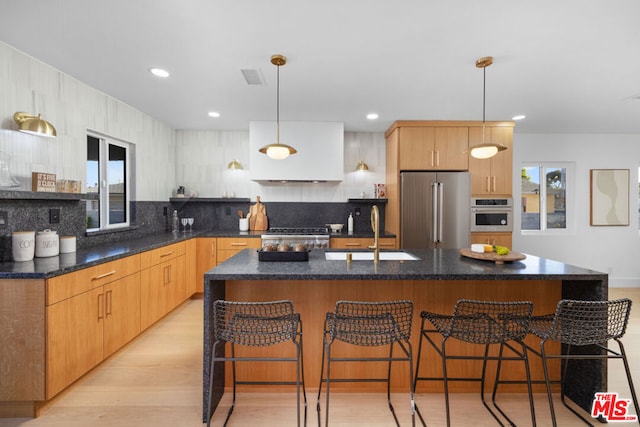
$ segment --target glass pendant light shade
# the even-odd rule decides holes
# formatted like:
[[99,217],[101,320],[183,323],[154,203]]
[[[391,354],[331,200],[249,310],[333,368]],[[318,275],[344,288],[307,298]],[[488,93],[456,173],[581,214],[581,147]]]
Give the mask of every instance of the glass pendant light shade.
[[50,123],[42,119],[40,113],[36,116],[21,112],[16,112],[14,115],[14,120],[18,126],[18,131],[44,137],[55,138],[57,134],[55,127]]
[[477,146],[472,147],[470,153],[472,157],[479,159],[485,159],[493,157],[494,155],[498,153],[498,147],[492,144],[482,144]]
[[280,143],[279,109],[279,68],[286,64],[286,58],[282,55],[276,54],[271,56],[271,63],[277,66],[277,103],[276,107],[277,111],[277,138],[275,144],[269,144],[264,146],[259,149],[260,152],[265,154],[271,158],[277,160],[281,160],[286,158],[293,154],[297,153],[297,150],[288,145]]

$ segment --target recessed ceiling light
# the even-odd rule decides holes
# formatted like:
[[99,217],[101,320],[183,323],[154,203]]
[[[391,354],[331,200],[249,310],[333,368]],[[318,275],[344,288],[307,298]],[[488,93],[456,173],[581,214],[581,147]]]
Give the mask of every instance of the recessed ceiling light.
[[377,113],[370,113],[365,117],[369,120],[375,120],[379,117]]
[[215,118],[220,117],[220,113],[213,111],[212,111],[208,113],[208,116],[211,117]]
[[170,76],[170,73],[167,71],[163,69],[157,68],[151,68],[149,71],[156,76],[165,78]]
[[527,117],[524,115],[516,115],[512,117],[512,120],[516,121],[521,120]]

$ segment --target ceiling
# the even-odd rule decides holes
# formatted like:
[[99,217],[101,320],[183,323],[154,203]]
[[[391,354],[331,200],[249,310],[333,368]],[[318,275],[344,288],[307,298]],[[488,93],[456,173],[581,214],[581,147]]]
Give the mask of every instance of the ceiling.
[[[0,40],[178,129],[248,130],[249,121],[276,120],[276,67],[270,63],[271,54],[285,54],[288,63],[280,69],[280,121],[341,121],[347,131],[383,131],[395,120],[482,120],[483,70],[474,66],[478,57],[494,56],[494,64],[486,69],[486,120],[509,120],[518,113],[528,116],[516,124],[516,133],[640,133],[640,3],[636,0],[447,0],[322,0],[24,0],[3,2],[0,15]],[[246,83],[240,69],[257,69],[266,84],[250,86]],[[147,72],[152,66],[170,70],[171,78],[160,79]],[[369,121],[364,116],[371,111],[379,114],[379,120]],[[220,112],[220,118],[208,118],[208,111]]]

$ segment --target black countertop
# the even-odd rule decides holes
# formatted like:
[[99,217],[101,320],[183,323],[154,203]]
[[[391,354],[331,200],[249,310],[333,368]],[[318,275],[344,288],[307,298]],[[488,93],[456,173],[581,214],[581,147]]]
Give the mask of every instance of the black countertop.
[[[35,258],[31,261],[21,262],[0,262],[0,279],[44,279],[86,268],[174,243],[197,237],[241,237],[260,238],[264,231],[247,231],[198,231],[174,234],[169,232],[133,239],[79,249],[75,252],[51,257]],[[355,234],[339,233],[332,233],[331,238],[354,237],[372,237],[372,233],[359,233]],[[385,234],[380,237],[396,237],[392,234]]]
[[[461,256],[458,249],[412,250],[408,251],[421,259],[412,261],[381,261],[376,265],[371,261],[327,261],[324,254],[325,250],[315,249],[309,252],[309,261],[295,262],[262,262],[258,260],[257,250],[246,249],[205,274],[205,280],[345,280],[484,280],[595,280],[607,283],[607,274],[531,255],[527,255],[525,260],[498,265],[488,261],[472,259]],[[333,250],[341,253],[346,250]]]

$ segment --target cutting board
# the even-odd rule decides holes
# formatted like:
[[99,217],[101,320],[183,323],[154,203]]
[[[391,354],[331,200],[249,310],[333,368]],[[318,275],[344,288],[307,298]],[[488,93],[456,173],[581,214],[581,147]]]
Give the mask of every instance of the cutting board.
[[460,254],[466,257],[482,260],[491,261],[496,263],[494,264],[503,264],[504,262],[524,260],[527,256],[519,252],[511,251],[505,255],[499,255],[494,252],[485,252],[483,253],[471,251],[471,249],[467,248],[460,249]]
[[249,213],[249,229],[252,230],[263,231],[268,229],[268,218],[266,212],[266,206],[260,202],[260,196],[257,196],[256,200],[256,204],[250,206]]

